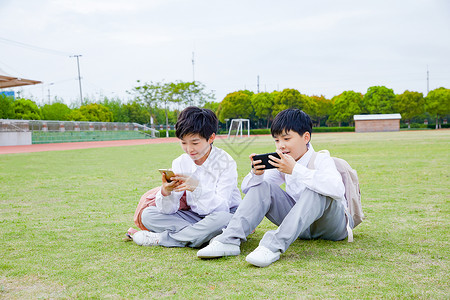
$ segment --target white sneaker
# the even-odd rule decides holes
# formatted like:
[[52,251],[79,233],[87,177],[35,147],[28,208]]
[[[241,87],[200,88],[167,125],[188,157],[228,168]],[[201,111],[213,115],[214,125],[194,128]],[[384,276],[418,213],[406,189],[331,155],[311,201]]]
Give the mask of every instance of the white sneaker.
[[246,261],[249,262],[249,263],[259,267],[266,267],[280,258],[281,252],[279,251],[275,252],[275,253],[263,246],[258,246],[255,250],[248,255],[247,254]]
[[225,244],[218,241],[214,240],[207,246],[197,252],[197,256],[200,258],[216,258],[224,256],[236,256],[240,254],[240,247],[236,245],[230,244]]
[[148,231],[146,231],[142,230],[144,231],[139,231],[135,233],[134,233],[132,237],[134,242],[138,245],[143,246],[155,246],[159,244],[160,233],[155,233]]

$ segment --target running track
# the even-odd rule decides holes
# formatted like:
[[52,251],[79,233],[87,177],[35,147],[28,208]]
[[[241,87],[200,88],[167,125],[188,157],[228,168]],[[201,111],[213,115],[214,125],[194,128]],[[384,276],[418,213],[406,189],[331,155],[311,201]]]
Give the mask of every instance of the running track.
[[[150,144],[171,143],[178,142],[178,138],[174,137],[167,138],[144,139],[132,140],[125,140],[103,141],[82,142],[64,143],[40,144],[25,145],[15,146],[0,146],[0,154],[28,153],[32,152],[55,151],[69,150],[84,149],[92,148],[111,147],[124,146],[141,145]],[[227,136],[218,136],[215,138],[223,138]]]

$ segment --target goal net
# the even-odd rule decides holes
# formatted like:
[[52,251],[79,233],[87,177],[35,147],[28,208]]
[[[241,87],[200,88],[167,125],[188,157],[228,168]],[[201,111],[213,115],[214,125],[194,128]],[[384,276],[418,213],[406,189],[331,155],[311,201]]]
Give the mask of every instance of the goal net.
[[239,137],[237,136],[243,137],[243,133],[247,132],[246,133],[248,138],[250,135],[250,123],[249,119],[232,119],[231,121],[229,130],[228,134],[228,138],[233,137]]

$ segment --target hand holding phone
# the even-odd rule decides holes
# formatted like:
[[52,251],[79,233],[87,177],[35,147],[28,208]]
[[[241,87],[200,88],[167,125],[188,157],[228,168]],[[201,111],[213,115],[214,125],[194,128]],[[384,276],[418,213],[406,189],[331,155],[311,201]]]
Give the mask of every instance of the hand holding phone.
[[[280,159],[280,157],[278,153],[274,152],[271,153],[261,154],[254,155],[252,159],[253,160],[253,164],[252,167],[260,166],[264,165],[264,168],[258,168],[259,170],[263,170],[276,168],[276,167],[269,163],[270,157],[269,159],[269,155],[271,155],[279,159]],[[258,161],[262,161],[256,164],[254,163]],[[272,162],[274,161],[272,160],[271,160]]]
[[165,174],[166,181],[170,183],[171,181],[171,177],[174,177],[175,176],[174,172],[170,169],[159,169],[159,171],[161,174]]

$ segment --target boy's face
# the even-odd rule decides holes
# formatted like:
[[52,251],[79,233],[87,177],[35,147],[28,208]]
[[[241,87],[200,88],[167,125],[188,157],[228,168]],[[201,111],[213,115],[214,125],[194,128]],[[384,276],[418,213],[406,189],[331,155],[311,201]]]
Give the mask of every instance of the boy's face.
[[208,140],[202,137],[198,134],[191,134],[189,135],[185,135],[181,140],[181,147],[190,157],[193,160],[198,164],[202,164],[205,161],[210,150],[210,144],[214,141],[215,135],[214,133]]
[[289,155],[295,159],[296,162],[308,151],[307,145],[310,140],[310,132],[305,132],[302,137],[296,132],[291,130],[287,132],[283,131],[281,135],[274,137],[276,148],[284,153]]

